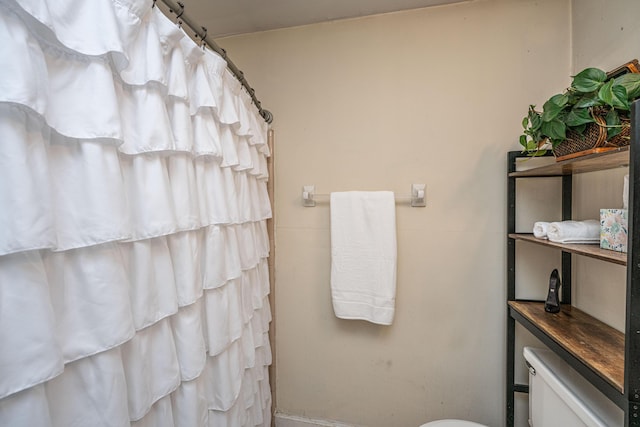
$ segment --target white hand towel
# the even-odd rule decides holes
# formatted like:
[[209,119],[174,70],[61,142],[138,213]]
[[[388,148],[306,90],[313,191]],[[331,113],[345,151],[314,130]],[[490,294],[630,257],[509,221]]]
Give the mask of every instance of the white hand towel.
[[549,222],[548,222],[539,221],[534,223],[533,229],[533,233],[534,237],[542,239],[547,239],[547,237]]
[[560,243],[598,243],[600,240],[600,224],[598,220],[585,220],[583,221],[569,221],[553,222],[549,224],[547,234],[549,241]]
[[337,317],[345,319],[360,319],[383,325],[390,325],[393,321],[395,306],[397,252],[396,243],[395,204],[393,192],[386,191],[368,192],[351,191],[330,194],[331,226],[331,289],[334,312]]

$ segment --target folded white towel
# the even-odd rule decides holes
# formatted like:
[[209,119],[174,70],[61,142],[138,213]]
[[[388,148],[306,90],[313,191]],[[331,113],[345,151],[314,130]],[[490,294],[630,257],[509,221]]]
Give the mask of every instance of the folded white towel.
[[540,222],[534,222],[533,231],[534,237],[542,239],[547,239],[547,237],[549,222],[538,221]]
[[331,289],[334,312],[337,317],[347,319],[360,319],[383,325],[390,325],[393,321],[395,306],[397,251],[396,244],[395,204],[393,192],[386,191],[372,192],[349,192],[331,193],[330,200],[331,222]]
[[582,221],[569,221],[553,222],[548,225],[547,236],[550,241],[560,243],[596,243],[600,241],[600,224],[598,220],[586,220]]

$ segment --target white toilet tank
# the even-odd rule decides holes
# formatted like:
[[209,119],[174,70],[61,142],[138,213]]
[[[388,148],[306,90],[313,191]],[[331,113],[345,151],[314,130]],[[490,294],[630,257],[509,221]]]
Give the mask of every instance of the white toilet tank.
[[536,427],[561,426],[566,427],[582,426],[605,427],[618,427],[624,425],[624,412],[581,376],[557,355],[550,350],[524,347],[524,357],[532,368],[529,373],[529,426]]

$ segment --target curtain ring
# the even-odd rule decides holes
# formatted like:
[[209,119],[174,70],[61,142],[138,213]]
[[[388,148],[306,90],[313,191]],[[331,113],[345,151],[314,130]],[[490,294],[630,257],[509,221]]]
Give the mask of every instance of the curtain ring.
[[177,3],[181,8],[180,12],[178,13],[176,13],[176,19],[178,19],[183,15],[185,8],[184,3],[179,1]]
[[182,21],[180,18],[183,14],[185,10],[185,7],[183,2],[179,1],[177,3],[181,8],[180,12],[178,14],[176,11],[176,23],[179,28],[183,27],[182,26]]
[[272,113],[267,110],[262,110],[261,108],[260,113],[260,114],[265,121],[269,124],[271,124],[273,120],[273,117]]
[[201,26],[202,31],[203,29],[203,33],[204,34],[200,35],[201,41],[201,46],[204,50],[205,44],[205,40],[207,33],[207,28],[203,26]]

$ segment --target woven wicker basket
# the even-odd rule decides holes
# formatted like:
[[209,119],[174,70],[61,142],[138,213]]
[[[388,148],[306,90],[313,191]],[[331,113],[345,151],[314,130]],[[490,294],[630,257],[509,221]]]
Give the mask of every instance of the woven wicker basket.
[[589,123],[586,128],[583,134],[569,130],[567,133],[567,139],[554,148],[553,152],[556,157],[563,157],[572,154],[597,148],[608,147],[621,147],[629,144],[630,128],[630,120],[622,119],[622,132],[607,141],[607,133],[606,120],[597,114],[594,118],[596,123]]

